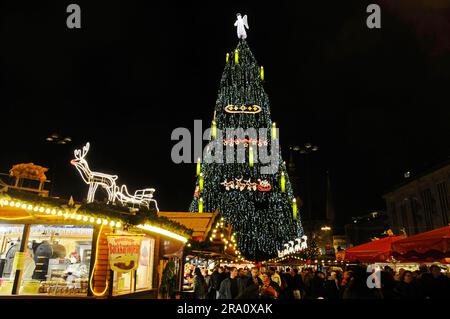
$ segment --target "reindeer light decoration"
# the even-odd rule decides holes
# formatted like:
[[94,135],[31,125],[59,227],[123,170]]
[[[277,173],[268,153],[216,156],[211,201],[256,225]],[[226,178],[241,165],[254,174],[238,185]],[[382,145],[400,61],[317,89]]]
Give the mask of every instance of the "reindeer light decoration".
[[74,151],[75,159],[71,160],[71,164],[74,165],[80,174],[84,182],[89,185],[89,189],[87,198],[87,202],[90,203],[94,201],[96,192],[99,186],[105,189],[108,195],[108,203],[113,203],[117,200],[124,205],[132,204],[133,205],[145,206],[149,209],[150,202],[154,202],[157,211],[159,211],[157,203],[153,198],[154,188],[148,188],[135,191],[134,195],[130,195],[127,189],[126,185],[117,186],[116,183],[118,176],[97,172],[92,172],[85,158],[90,148],[90,144],[89,142],[80,150],[78,149]]
[[[278,249],[278,257],[282,257],[296,253],[297,253],[306,249],[307,247],[307,236],[305,235],[300,238],[296,238],[295,241],[289,241],[288,244],[284,244],[282,245],[286,248],[284,250],[280,251]],[[296,243],[295,245],[293,244]]]

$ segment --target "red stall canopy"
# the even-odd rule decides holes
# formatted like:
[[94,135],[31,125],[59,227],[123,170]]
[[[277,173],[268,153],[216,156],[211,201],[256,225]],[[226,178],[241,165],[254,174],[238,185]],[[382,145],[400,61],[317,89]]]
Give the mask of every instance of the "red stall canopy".
[[440,228],[412,236],[396,242],[392,244],[394,258],[401,260],[416,261],[434,261],[450,257],[450,226]]
[[370,263],[377,262],[385,262],[391,259],[392,251],[392,243],[398,241],[404,237],[398,236],[390,236],[380,239],[376,240],[357,246],[345,250],[345,261],[356,262]]

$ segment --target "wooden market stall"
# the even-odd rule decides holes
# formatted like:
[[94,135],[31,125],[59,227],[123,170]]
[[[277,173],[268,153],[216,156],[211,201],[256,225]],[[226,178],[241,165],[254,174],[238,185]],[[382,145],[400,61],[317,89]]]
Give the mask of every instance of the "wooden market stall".
[[3,182],[3,187],[0,192],[0,294],[2,298],[43,298],[48,297],[107,298],[130,297],[146,294],[151,298],[158,298],[164,270],[161,266],[161,260],[171,259],[176,268],[181,269],[182,258],[172,258],[182,252],[193,231],[186,227],[157,214],[154,210],[144,208],[134,209],[97,202],[86,204],[55,198],[48,197],[48,192],[32,192],[15,187],[9,188],[7,183]]

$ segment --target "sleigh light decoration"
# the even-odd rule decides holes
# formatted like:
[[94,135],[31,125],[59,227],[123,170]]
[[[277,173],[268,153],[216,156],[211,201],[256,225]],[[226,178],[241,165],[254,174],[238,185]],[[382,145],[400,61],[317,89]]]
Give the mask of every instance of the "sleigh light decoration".
[[126,185],[121,185],[120,187],[115,183],[119,176],[91,171],[85,158],[90,148],[90,144],[89,142],[81,149],[83,150],[78,149],[74,151],[75,159],[71,160],[71,164],[74,165],[80,174],[84,182],[89,185],[89,189],[87,199],[87,203],[92,203],[95,198],[95,194],[99,186],[105,189],[108,195],[108,203],[114,203],[118,201],[123,205],[133,205],[144,206],[150,209],[150,202],[154,202],[157,211],[159,211],[157,203],[153,198],[154,188],[147,188],[135,191],[133,195],[129,193]]
[[287,243],[283,245],[285,249],[281,251],[279,249],[278,252],[278,257],[282,257],[294,254],[302,251],[306,249],[307,247],[307,236],[305,235],[300,238],[296,238],[295,241],[290,241]]

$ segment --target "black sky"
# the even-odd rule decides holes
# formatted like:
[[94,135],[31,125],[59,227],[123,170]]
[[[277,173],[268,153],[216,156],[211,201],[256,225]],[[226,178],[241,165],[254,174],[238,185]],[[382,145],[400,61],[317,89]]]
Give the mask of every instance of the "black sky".
[[[365,25],[367,1],[324,2],[278,1],[269,3],[215,2],[164,3],[124,1],[45,1],[31,2],[4,1],[2,16],[1,53],[2,58],[0,171],[7,172],[13,163],[30,162],[50,167],[53,194],[83,199],[87,190],[74,168],[68,164],[74,148],[91,141],[91,150],[88,157],[92,169],[118,174],[121,182],[132,188],[156,187],[160,209],[167,211],[182,211],[187,209],[193,194],[195,165],[189,164],[174,165],[170,160],[171,131],[178,126],[193,129],[193,119],[203,119],[205,124],[211,120],[220,78],[225,62],[225,53],[235,48],[237,40],[234,24],[236,11],[249,15],[248,42],[256,58],[266,71],[266,90],[270,97],[272,117],[281,129],[281,146],[285,148],[310,141],[320,146],[320,152],[311,156],[315,215],[323,216],[324,172],[329,169],[340,226],[356,215],[383,208],[382,191],[400,181],[405,170],[417,171],[446,159],[450,155],[448,91],[450,75],[450,5],[443,1],[434,0],[425,5],[414,1],[382,2],[382,30],[370,30]],[[82,8],[82,30],[71,30],[66,27],[66,6],[74,2]],[[45,142],[45,137],[55,131],[75,139],[71,145],[55,145]],[[295,156],[302,177],[303,157]]]

